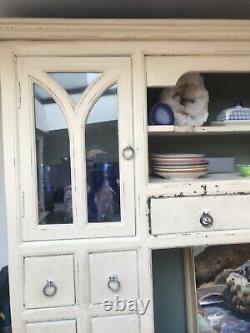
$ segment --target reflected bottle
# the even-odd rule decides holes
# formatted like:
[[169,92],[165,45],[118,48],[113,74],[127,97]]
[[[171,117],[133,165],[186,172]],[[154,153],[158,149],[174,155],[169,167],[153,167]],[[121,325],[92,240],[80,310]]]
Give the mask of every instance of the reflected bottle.
[[120,219],[119,213],[120,209],[119,204],[119,188],[118,181],[119,175],[117,175],[117,168],[116,163],[95,163],[92,173],[92,185],[89,194],[88,198],[89,210],[89,222],[110,222],[119,221]]

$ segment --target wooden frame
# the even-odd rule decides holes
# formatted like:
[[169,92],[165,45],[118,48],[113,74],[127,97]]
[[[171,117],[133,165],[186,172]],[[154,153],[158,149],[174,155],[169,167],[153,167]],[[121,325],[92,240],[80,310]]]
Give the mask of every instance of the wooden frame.
[[[89,280],[85,278],[88,267],[86,258],[89,251],[98,251],[135,249],[138,253],[139,298],[152,300],[151,249],[178,247],[187,247],[197,245],[249,242],[250,230],[241,230],[197,233],[189,234],[183,233],[172,235],[150,236],[148,223],[149,209],[146,201],[152,196],[172,196],[179,193],[184,184],[148,184],[148,167],[147,148],[148,130],[146,112],[146,100],[145,89],[147,80],[145,60],[146,55],[195,56],[231,57],[232,61],[237,57],[250,57],[250,30],[249,21],[201,20],[84,20],[18,19],[0,19],[0,72],[3,119],[5,180],[9,245],[10,279],[14,333],[24,333],[26,322],[77,319],[78,332],[90,333],[90,317],[106,315],[95,308],[89,308],[87,303],[88,297]],[[23,196],[18,194],[20,180],[18,150],[19,140],[17,130],[17,109],[20,103],[20,89],[16,71],[16,59],[23,57],[69,57],[84,57],[130,57],[132,62],[132,72],[134,143],[136,158],[134,167],[136,195],[135,200],[136,232],[126,233],[127,237],[120,237],[120,233],[107,233],[105,238],[81,239],[76,236],[76,230],[73,230],[68,240],[55,241],[47,235],[43,237],[35,237],[33,231],[28,229],[24,238],[29,241],[23,243],[21,219]],[[74,253],[76,260],[76,282],[77,303],[75,307],[36,311],[23,309],[23,258],[29,256],[57,254]],[[142,333],[150,333],[154,331],[153,320],[153,306],[152,301],[145,315],[140,317],[140,328]],[[235,191],[249,191],[249,185],[244,182],[229,182],[225,179],[222,185],[224,195],[228,190]],[[195,184],[185,186],[186,196],[195,189],[198,195],[203,195],[204,185],[201,180]],[[193,286],[192,272],[187,264],[187,284]],[[207,185],[208,193],[212,194],[219,182],[215,181]],[[195,332],[195,322],[192,317],[188,329],[190,333]],[[189,309],[191,317],[195,306],[191,301]],[[64,95],[64,103],[70,105]],[[191,257],[187,254],[187,262]]]
[[188,40],[224,40],[241,41],[250,39],[249,20],[195,20],[139,19],[68,19],[25,19],[1,18],[0,23],[0,40],[86,40],[148,40],[177,40],[181,41]]
[[[132,105],[130,85],[130,57],[119,58],[103,57],[90,58],[86,57],[76,58],[43,58],[17,57],[18,80],[22,89],[19,93],[22,99],[18,110],[20,126],[19,130],[20,154],[20,175],[22,199],[22,220],[23,240],[37,240],[102,237],[126,236],[135,234],[134,200],[133,195],[134,184],[133,167],[133,161],[127,161],[123,158],[122,151],[128,146],[133,146],[132,113]],[[74,225],[38,225],[37,214],[37,202],[36,167],[34,128],[33,83],[37,84],[50,93],[61,109],[67,121],[70,141],[72,180],[72,190]],[[118,98],[119,120],[119,158],[121,181],[121,222],[87,223],[88,218],[86,214],[87,210],[85,160],[85,124],[89,111],[104,91],[117,81],[119,89]],[[85,91],[79,103],[74,105],[62,87],[45,73],[52,71],[90,71],[102,72],[101,77],[96,80]],[[27,150],[26,141],[33,142],[32,147]],[[32,157],[32,164],[30,164],[30,153]],[[126,131],[123,125],[126,121]],[[30,179],[34,180],[31,184]]]
[[185,276],[186,298],[187,320],[188,327],[187,330],[189,331],[187,332],[200,333],[196,331],[198,330],[197,323],[197,307],[196,288],[195,273],[195,269],[194,258],[192,248],[185,248],[184,251],[184,266]]

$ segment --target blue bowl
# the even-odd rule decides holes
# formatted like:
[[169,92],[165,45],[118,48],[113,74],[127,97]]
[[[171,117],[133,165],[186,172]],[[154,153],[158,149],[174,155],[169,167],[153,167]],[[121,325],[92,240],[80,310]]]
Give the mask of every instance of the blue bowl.
[[174,123],[174,114],[171,107],[167,104],[163,103],[157,103],[153,105],[150,112],[149,121],[150,125],[173,125]]

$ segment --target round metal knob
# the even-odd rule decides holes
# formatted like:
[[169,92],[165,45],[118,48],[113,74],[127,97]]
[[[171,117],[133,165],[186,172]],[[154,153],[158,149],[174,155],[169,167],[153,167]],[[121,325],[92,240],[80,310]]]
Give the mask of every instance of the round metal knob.
[[114,275],[109,276],[108,281],[108,287],[111,291],[116,292],[119,290],[121,285],[117,275],[113,274]]
[[124,148],[122,152],[123,158],[127,160],[132,160],[134,158],[135,152],[133,147],[132,146],[128,146]]
[[46,284],[43,289],[43,294],[48,297],[53,297],[57,292],[57,287],[55,283],[52,281],[48,280],[47,279]]
[[203,212],[203,213],[200,219],[200,223],[205,227],[210,227],[213,223],[214,221],[212,216],[208,213]]

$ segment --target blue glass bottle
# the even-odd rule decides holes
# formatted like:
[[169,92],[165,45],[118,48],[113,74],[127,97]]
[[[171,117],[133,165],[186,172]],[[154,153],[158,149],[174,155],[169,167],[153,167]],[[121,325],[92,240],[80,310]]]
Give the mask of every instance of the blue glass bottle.
[[119,193],[120,193],[119,186],[117,181],[119,178],[119,173],[117,170],[117,163],[109,163],[95,163],[92,173],[92,179],[89,193],[88,194],[88,218],[89,222],[110,222],[119,221],[120,219],[119,213],[120,209],[119,204],[120,206]]

